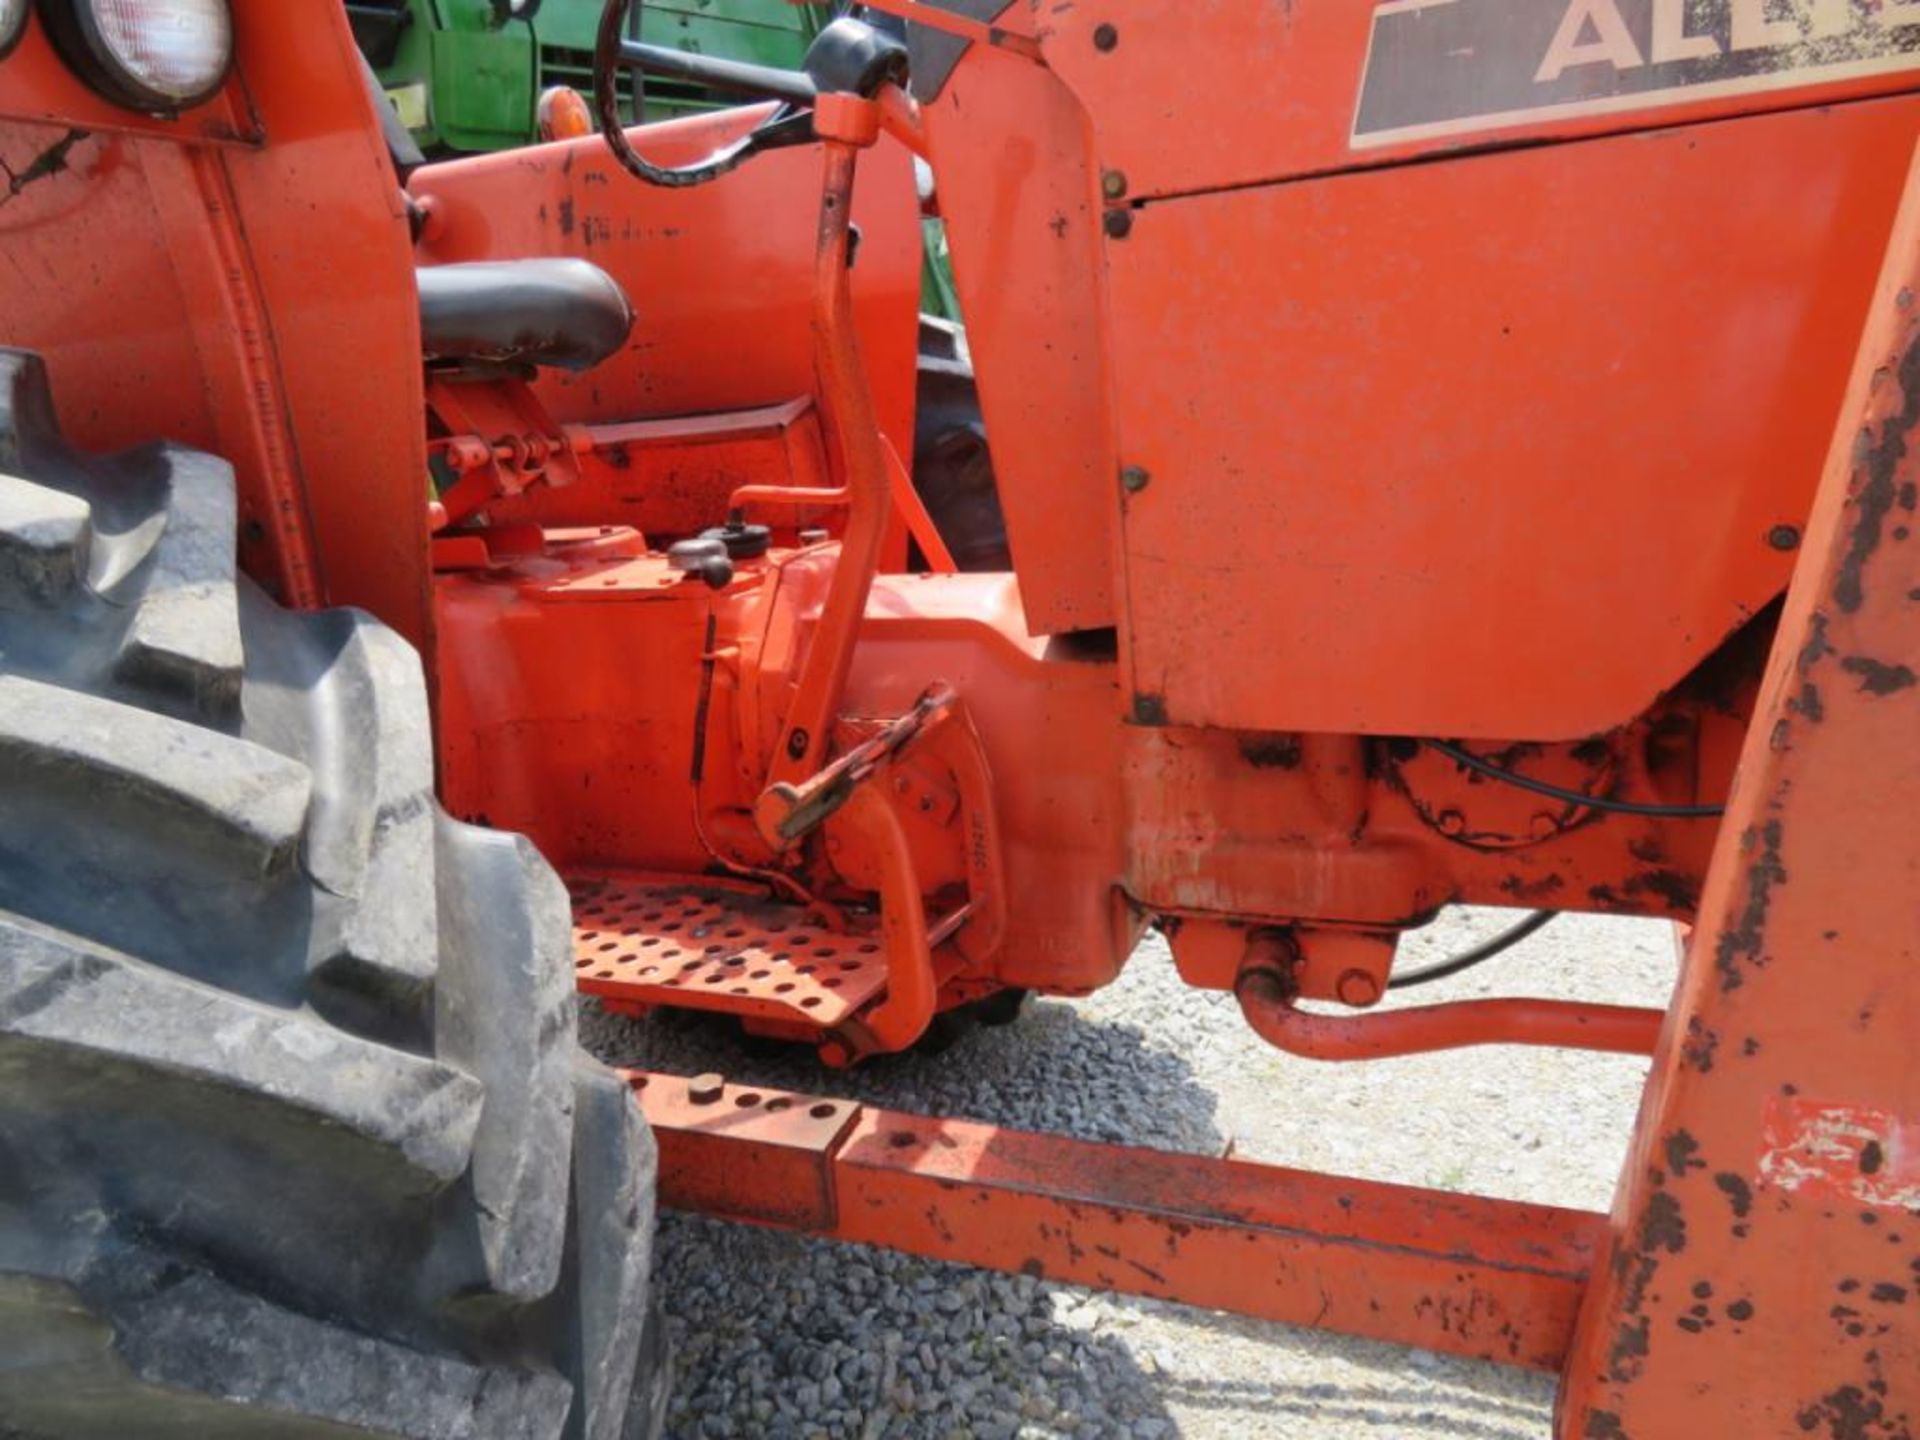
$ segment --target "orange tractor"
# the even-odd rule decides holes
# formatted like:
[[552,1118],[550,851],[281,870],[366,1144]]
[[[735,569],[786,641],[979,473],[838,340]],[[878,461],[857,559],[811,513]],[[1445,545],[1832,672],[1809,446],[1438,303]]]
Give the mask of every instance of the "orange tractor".
[[[616,1435],[656,1424],[667,1370],[646,1287],[654,1187],[669,1204],[1561,1372],[1560,1434],[1592,1440],[1796,1434],[1886,1440],[1920,1431],[1920,541],[1920,185],[1920,7],[1897,0],[1301,0],[1294,4],[880,0],[907,33],[843,18],[794,73],[676,59],[755,103],[709,116],[420,166],[367,81],[341,6],[316,0],[0,0],[0,810],[0,1430],[29,1435]],[[702,1008],[842,1066],[914,1045],[947,1018],[1108,983],[1155,925],[1189,984],[1233,992],[1253,1030],[1288,1051],[1338,1062],[1500,1042],[1647,1053],[1652,1072],[1611,1217],[1075,1141],[586,1064],[573,1047],[573,986],[617,1011]],[[1456,901],[1668,917],[1692,926],[1680,982],[1665,1012],[1512,997],[1380,1011],[1400,935]],[[948,230],[1015,569],[963,574],[912,482],[920,159]],[[595,57],[602,76],[659,66],[611,0]]]

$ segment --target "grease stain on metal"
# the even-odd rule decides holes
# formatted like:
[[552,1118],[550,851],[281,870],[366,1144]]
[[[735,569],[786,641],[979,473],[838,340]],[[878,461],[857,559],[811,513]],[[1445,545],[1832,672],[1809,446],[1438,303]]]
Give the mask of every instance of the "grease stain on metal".
[[1742,835],[1741,848],[1753,857],[1746,865],[1746,898],[1736,924],[1719,936],[1714,959],[1723,991],[1732,991],[1744,983],[1746,968],[1760,969],[1767,962],[1763,951],[1766,924],[1773,888],[1788,878],[1780,856],[1783,834],[1783,824],[1777,819],[1749,829]]
[[1860,692],[1877,697],[1883,697],[1914,686],[1919,678],[1910,666],[1902,663],[1889,663],[1865,656],[1848,656],[1841,661],[1841,669],[1860,678]]
[[5,195],[0,196],[0,207],[9,203],[32,185],[67,171],[72,150],[90,136],[90,132],[75,126],[38,153],[24,166],[18,170],[0,160],[0,172],[4,172],[7,182]]
[[1881,544],[1883,523],[1897,500],[1896,472],[1907,457],[1907,438],[1920,424],[1920,334],[1910,335],[1898,360],[1898,381],[1902,394],[1898,411],[1880,418],[1876,426],[1862,430],[1854,448],[1855,482],[1850,501],[1858,509],[1833,585],[1833,598],[1840,609],[1850,614],[1859,611],[1865,596],[1864,569]]

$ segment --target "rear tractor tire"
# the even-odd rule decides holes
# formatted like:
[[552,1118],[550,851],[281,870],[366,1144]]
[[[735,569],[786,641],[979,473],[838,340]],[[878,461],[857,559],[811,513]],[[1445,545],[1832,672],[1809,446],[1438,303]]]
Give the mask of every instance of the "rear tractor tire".
[[913,473],[915,487],[961,572],[1002,572],[1013,568],[1007,530],[972,366],[959,327],[923,314],[921,326]]
[[658,1428],[666,1369],[648,1301],[655,1152],[621,1082],[577,1050],[565,891],[526,840],[452,822],[433,800],[430,722],[418,656],[365,614],[285,612],[235,572],[232,472],[207,455],[159,445],[104,458],[77,454],[60,437],[41,360],[0,350],[0,1435],[40,1437],[571,1437],[618,1440]]

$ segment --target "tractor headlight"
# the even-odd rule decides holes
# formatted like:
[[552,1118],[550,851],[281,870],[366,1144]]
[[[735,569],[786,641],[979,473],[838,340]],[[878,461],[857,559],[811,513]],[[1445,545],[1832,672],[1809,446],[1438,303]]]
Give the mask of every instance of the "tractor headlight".
[[7,55],[18,41],[23,32],[30,7],[30,0],[0,0],[0,57]]
[[19,37],[27,27],[27,9],[34,0],[0,0],[0,58],[5,58],[15,44],[19,44]]
[[228,0],[42,0],[50,33],[72,64],[103,94],[129,107],[169,114],[210,98],[224,80],[232,58],[232,23]]

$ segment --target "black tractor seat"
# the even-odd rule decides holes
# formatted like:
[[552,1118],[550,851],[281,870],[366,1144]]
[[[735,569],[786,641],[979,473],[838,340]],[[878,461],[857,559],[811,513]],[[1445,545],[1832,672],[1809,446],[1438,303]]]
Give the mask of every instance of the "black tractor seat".
[[423,352],[428,360],[542,365],[578,371],[588,369],[616,353],[625,344],[635,317],[621,284],[599,266],[578,258],[529,258],[420,267],[417,274]]

